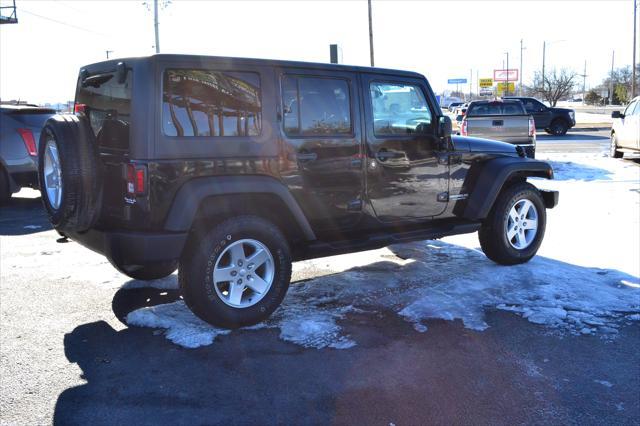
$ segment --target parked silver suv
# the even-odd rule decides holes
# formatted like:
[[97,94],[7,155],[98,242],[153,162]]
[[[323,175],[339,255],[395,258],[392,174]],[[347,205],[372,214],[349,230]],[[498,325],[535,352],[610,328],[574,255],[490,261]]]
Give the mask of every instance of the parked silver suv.
[[35,105],[23,104],[1,104],[0,109],[0,205],[6,203],[14,192],[19,191],[21,187],[38,188],[37,169],[37,142],[42,128],[47,119],[57,112],[52,109],[39,107]]

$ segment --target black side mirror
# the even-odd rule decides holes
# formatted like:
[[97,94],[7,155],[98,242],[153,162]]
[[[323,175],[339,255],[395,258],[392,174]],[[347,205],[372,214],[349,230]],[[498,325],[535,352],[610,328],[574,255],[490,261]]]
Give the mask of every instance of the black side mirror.
[[119,62],[116,66],[116,75],[118,84],[124,84],[126,81],[127,74],[127,70],[126,66],[124,62]]
[[452,124],[451,120],[449,116],[443,116],[439,118],[438,135],[441,138],[447,138],[451,136],[452,132]]
[[611,115],[611,117],[615,119],[616,118],[624,118],[624,114],[623,114],[619,111],[613,111]]

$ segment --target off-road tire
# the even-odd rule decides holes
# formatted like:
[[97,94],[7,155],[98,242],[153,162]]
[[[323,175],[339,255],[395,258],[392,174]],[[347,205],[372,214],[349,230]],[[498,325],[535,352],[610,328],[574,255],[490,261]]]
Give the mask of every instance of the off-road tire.
[[133,279],[145,281],[154,280],[164,278],[175,272],[178,267],[178,261],[171,261],[167,262],[162,262],[149,265],[140,266],[138,265],[113,265],[117,270]]
[[[225,220],[207,231],[202,225],[191,236],[179,264],[179,281],[185,303],[198,317],[215,326],[226,328],[235,328],[256,324],[266,319],[279,306],[285,295],[290,282],[292,261],[288,242],[280,229],[270,222],[257,216],[240,216]],[[272,284],[260,301],[249,307],[238,308],[230,306],[223,301],[216,290],[213,280],[213,271],[217,261],[222,255],[226,246],[243,239],[250,239],[258,241],[266,246],[272,255],[275,268]]]
[[[546,210],[544,202],[538,190],[531,184],[524,182],[504,188],[495,202],[493,207],[478,233],[480,244],[483,251],[488,258],[497,263],[504,265],[511,265],[524,263],[530,260],[538,251],[544,236],[546,224]],[[506,226],[511,208],[519,201],[524,199],[529,200],[536,207],[538,218],[537,233],[528,247],[520,250],[512,246],[507,237]]]
[[610,146],[610,156],[613,158],[622,158],[624,153],[620,151],[616,148],[618,148],[617,143],[617,137],[615,133],[612,133],[611,137]]
[[555,136],[562,136],[566,134],[569,128],[569,126],[566,120],[560,118],[555,120],[551,123],[551,124],[549,128],[549,133]]
[[0,166],[0,206],[5,205],[8,203],[12,195],[10,188],[9,181],[8,177],[6,172],[2,166]]
[[[55,229],[61,232],[81,232],[87,230],[97,221],[102,201],[102,168],[99,160],[94,136],[86,117],[73,115],[56,115],[47,120],[40,135],[38,155],[38,177],[44,206],[50,220]],[[48,197],[45,183],[44,170],[44,159],[46,143],[53,139],[58,149],[62,182],[62,194],[60,204],[57,209],[53,207]]]

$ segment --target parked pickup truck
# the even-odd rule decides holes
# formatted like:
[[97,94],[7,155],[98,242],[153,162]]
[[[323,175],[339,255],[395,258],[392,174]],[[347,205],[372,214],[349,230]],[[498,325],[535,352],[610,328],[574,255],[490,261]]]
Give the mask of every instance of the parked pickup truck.
[[566,134],[568,130],[576,125],[575,116],[575,111],[571,109],[552,107],[548,107],[538,100],[530,97],[506,97],[502,99],[518,100],[521,101],[527,113],[533,116],[535,123],[536,129],[543,130],[547,133],[556,136],[562,136]]
[[536,142],[535,124],[533,117],[527,114],[521,102],[517,100],[486,100],[482,101],[474,101],[470,103],[460,126],[460,135],[469,136],[503,141],[520,146],[529,158],[534,158]]

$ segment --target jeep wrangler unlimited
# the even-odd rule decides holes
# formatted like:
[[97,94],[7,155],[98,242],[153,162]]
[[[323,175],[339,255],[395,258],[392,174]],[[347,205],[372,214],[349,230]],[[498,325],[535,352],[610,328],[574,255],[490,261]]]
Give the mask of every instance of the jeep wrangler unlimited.
[[478,231],[481,247],[489,258],[505,266],[526,262],[536,254],[545,232],[546,210],[557,205],[558,192],[539,190],[525,180],[529,177],[554,178],[548,163],[525,158],[523,148],[506,143],[451,135],[451,121],[442,113],[426,78],[418,73],[373,68],[293,62],[179,55],[158,55],[108,61],[82,67],[78,76],[74,115],[56,115],[46,122],[39,141],[39,175],[44,206],[56,231],[106,256],[116,269],[135,279],[150,280],[167,276],[177,270],[184,301],[197,316],[214,325],[231,328],[254,324],[268,317],[282,301],[290,283],[292,261],[382,247],[390,244]]

